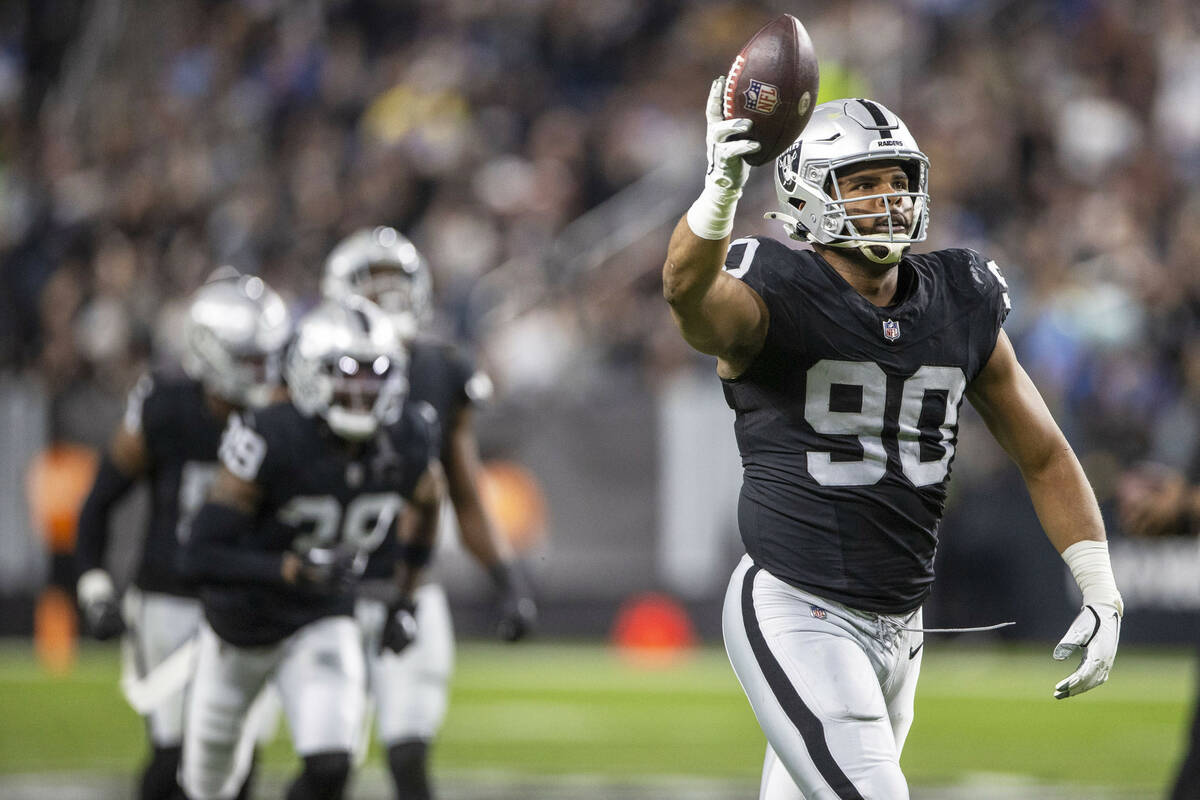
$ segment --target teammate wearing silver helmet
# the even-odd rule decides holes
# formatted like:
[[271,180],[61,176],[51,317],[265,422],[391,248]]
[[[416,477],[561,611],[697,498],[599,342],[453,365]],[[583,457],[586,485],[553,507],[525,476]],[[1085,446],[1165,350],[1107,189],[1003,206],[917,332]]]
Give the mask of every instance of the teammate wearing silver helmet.
[[749,120],[721,118],[723,79],[714,81],[707,111],[708,170],[703,191],[672,234],[663,271],[664,293],[682,335],[698,351],[717,356],[717,371],[732,410],[744,469],[738,524],[747,553],[731,578],[722,615],[727,654],[769,742],[759,797],[771,800],[904,800],[910,795],[898,761],[909,728],[924,642],[921,609],[933,579],[933,560],[957,438],[960,403],[966,396],[1020,468],[1047,536],[1065,559],[1082,591],[1084,605],[1053,654],[1058,660],[1082,652],[1081,666],[1053,689],[1055,698],[1073,697],[1105,682],[1115,657],[1123,605],[1113,579],[1101,515],[1080,464],[1018,361],[1002,326],[1010,306],[1007,285],[995,263],[968,249],[910,253],[928,232],[928,160],[897,115],[870,99],[843,99],[819,105],[804,133],[773,165],[780,209],[766,216],[781,221],[790,237],[811,243],[811,250],[795,250],[768,236],[729,241],[736,207],[749,169],[742,157],[759,144],[730,136],[749,131]]
[[[123,683],[135,708],[146,705],[136,699],[135,690],[197,633],[201,612],[195,586],[178,568],[179,549],[189,536],[191,522],[215,473],[220,434],[230,411],[266,403],[278,386],[280,355],[290,333],[289,315],[283,300],[258,277],[236,275],[211,281],[197,291],[188,304],[183,362],[189,376],[186,380],[146,374],[131,392],[124,417],[102,458],[96,478],[79,516],[76,557],[79,574],[77,590],[86,630],[101,641],[127,633]],[[144,800],[164,800],[177,797],[176,779],[182,736],[185,679],[144,709],[152,752],[142,777],[138,796]],[[133,585],[125,594],[123,611],[107,565],[110,510],[143,478],[151,486],[151,512]]]
[[241,778],[236,748],[254,697],[269,683],[277,689],[304,769],[288,790],[288,800],[339,800],[343,795],[364,722],[366,677],[362,636],[353,614],[359,578],[374,550],[395,544],[377,647],[401,652],[412,642],[412,594],[435,537],[442,486],[435,420],[405,402],[407,358],[389,320],[374,304],[354,296],[342,302],[327,300],[300,320],[283,367],[290,401],[232,416],[220,443],[220,465],[206,502],[197,514],[183,560],[189,572],[202,582],[203,616],[196,670],[187,709],[180,782],[190,800],[226,800]]
[[[432,318],[432,285],[429,268],[413,244],[392,227],[377,227],[356,232],[337,245],[327,259],[321,288],[327,297],[363,296],[379,304],[392,320],[409,350],[409,404],[435,414],[441,428],[440,453],[464,546],[490,575],[500,593],[499,635],[508,640],[523,639],[537,617],[534,602],[505,542],[500,538],[484,510],[479,494],[479,455],[474,430],[474,407],[491,396],[491,382],[458,349],[422,333]],[[451,618],[445,594],[440,586],[429,581],[416,591],[417,641],[403,653],[380,652],[371,643],[378,638],[385,616],[380,604],[364,596],[357,610],[368,644],[368,669],[378,733],[387,750],[389,765],[399,800],[425,800],[431,796],[428,768],[428,749],[446,713],[454,650]],[[394,555],[381,547],[367,566],[368,579],[385,579]]]

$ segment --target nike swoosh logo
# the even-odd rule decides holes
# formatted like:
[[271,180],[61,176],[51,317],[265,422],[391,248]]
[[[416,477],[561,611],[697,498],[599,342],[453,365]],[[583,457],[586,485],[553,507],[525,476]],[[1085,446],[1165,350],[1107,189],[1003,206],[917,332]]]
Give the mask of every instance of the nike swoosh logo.
[[912,660],[917,654],[923,646],[924,642],[923,641],[915,647],[910,647],[909,652],[909,659]]

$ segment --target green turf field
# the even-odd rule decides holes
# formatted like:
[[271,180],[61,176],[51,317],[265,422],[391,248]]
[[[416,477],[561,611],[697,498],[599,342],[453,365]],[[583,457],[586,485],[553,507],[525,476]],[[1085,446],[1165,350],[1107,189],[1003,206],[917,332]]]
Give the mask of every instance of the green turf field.
[[[720,649],[707,647],[676,667],[648,669],[627,664],[606,647],[589,644],[538,644],[514,646],[464,642],[460,647],[450,714],[434,758],[437,768],[449,771],[487,770],[529,775],[580,774],[611,776],[666,775],[706,776],[754,782],[765,743]],[[1049,647],[965,650],[954,644],[929,642],[918,693],[916,719],[902,762],[913,785],[930,786],[1032,780],[1149,790],[1162,787],[1180,755],[1196,672],[1190,652],[1122,649],[1110,683],[1096,692],[1067,701],[1051,700],[1052,686],[1069,671],[1049,658]],[[142,755],[142,724],[118,696],[116,648],[86,647],[72,676],[54,679],[41,673],[26,647],[0,648],[0,773],[129,772]],[[270,748],[267,764],[291,765],[293,756],[282,734]]]

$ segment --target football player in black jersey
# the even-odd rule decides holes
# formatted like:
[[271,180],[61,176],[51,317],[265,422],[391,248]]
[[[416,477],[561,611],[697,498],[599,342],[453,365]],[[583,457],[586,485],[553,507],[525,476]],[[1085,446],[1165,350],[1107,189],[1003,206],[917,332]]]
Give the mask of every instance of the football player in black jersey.
[[[491,396],[491,380],[452,345],[419,334],[429,321],[433,305],[430,270],[412,243],[391,227],[378,227],[357,231],[335,247],[326,261],[322,290],[330,298],[362,296],[378,304],[389,315],[409,350],[410,402],[421,404],[438,418],[441,428],[440,454],[464,546],[490,575],[500,595],[499,636],[512,642],[525,637],[536,618],[536,606],[504,540],[498,536],[483,507],[479,493],[479,456],[474,430],[474,406]],[[430,796],[427,750],[445,715],[453,656],[453,637],[449,608],[442,587],[427,581],[416,591],[417,641],[402,654],[380,652],[371,644],[378,637],[384,617],[382,605],[364,596],[357,608],[368,648],[368,672],[377,713],[378,736],[387,749],[389,765],[400,800],[427,800]],[[382,547],[367,565],[368,579],[386,577],[392,555]]]
[[288,352],[284,372],[291,402],[232,417],[220,443],[220,465],[184,553],[185,565],[201,584],[204,612],[196,670],[187,709],[180,781],[190,800],[225,800],[240,777],[234,749],[253,699],[269,681],[278,689],[303,771],[288,791],[288,800],[335,800],[342,797],[363,725],[366,678],[362,637],[354,616],[356,584],[372,551],[402,535],[401,545],[389,564],[392,582],[378,647],[401,651],[411,642],[415,625],[411,612],[412,594],[435,537],[442,486],[436,422],[417,405],[406,403],[406,356],[386,315],[361,297],[343,303],[327,301],[302,318]]
[[[183,731],[182,718],[189,642],[198,630],[201,612],[194,585],[179,573],[178,552],[215,472],[220,435],[230,411],[264,403],[278,386],[280,352],[290,333],[289,315],[282,299],[256,276],[234,276],[210,280],[189,302],[184,362],[189,378],[144,375],[130,394],[125,415],[100,463],[95,482],[79,516],[76,559],[80,575],[77,590],[86,630],[101,641],[128,633],[123,683],[134,707],[144,713],[152,752],[140,782],[141,800],[163,800],[179,796],[176,779]],[[151,511],[133,586],[125,593],[123,614],[106,563],[111,509],[143,478],[152,487]],[[158,698],[138,699],[138,689],[168,672],[175,673],[168,690],[158,689]],[[179,666],[159,670],[175,653]]]
[[1055,687],[1054,697],[1074,696],[1105,682],[1115,655],[1122,612],[1097,503],[1078,461],[1000,328],[1010,307],[1006,284],[995,264],[969,249],[910,255],[909,246],[924,239],[928,228],[928,161],[901,120],[878,103],[855,98],[818,105],[804,133],[773,165],[781,210],[767,216],[782,222],[791,237],[812,243],[812,251],[794,250],[769,237],[729,241],[735,209],[749,168],[741,157],[759,144],[730,136],[749,130],[749,120],[722,118],[724,79],[718,78],[709,94],[706,187],[672,234],[663,273],[665,296],[686,342],[715,357],[727,400],[736,414],[735,429],[744,469],[738,521],[747,555],[734,573],[726,596],[723,627],[728,654],[769,742],[761,798],[902,800],[910,795],[898,759],[909,727],[923,644],[920,608],[932,583],[933,558],[957,436],[960,402],[966,396],[1022,471],[1045,533],[1067,562],[1082,591],[1084,605],[1053,654],[1060,660],[1081,651],[1082,666]]

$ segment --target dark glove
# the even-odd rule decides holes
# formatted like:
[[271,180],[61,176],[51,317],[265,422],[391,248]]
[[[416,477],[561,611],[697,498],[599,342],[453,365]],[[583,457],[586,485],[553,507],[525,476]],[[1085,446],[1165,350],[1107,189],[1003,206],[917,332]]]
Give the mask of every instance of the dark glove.
[[410,600],[405,600],[391,606],[381,636],[380,643],[381,651],[390,650],[396,653],[400,653],[404,650],[415,640],[418,630],[415,614],[416,608],[415,603]]
[[315,593],[329,595],[346,594],[352,592],[361,573],[361,560],[357,551],[347,547],[335,548],[311,548],[300,556],[301,564],[296,574],[295,582],[298,587]]
[[497,635],[504,641],[515,642],[524,638],[531,633],[537,619],[537,608],[528,586],[517,568],[510,563],[501,563],[492,568],[491,574],[500,594],[499,605],[500,616],[496,628]]
[[107,641],[124,633],[126,628],[109,574],[101,569],[92,569],[82,575],[77,585],[77,594],[86,631],[98,641]]

